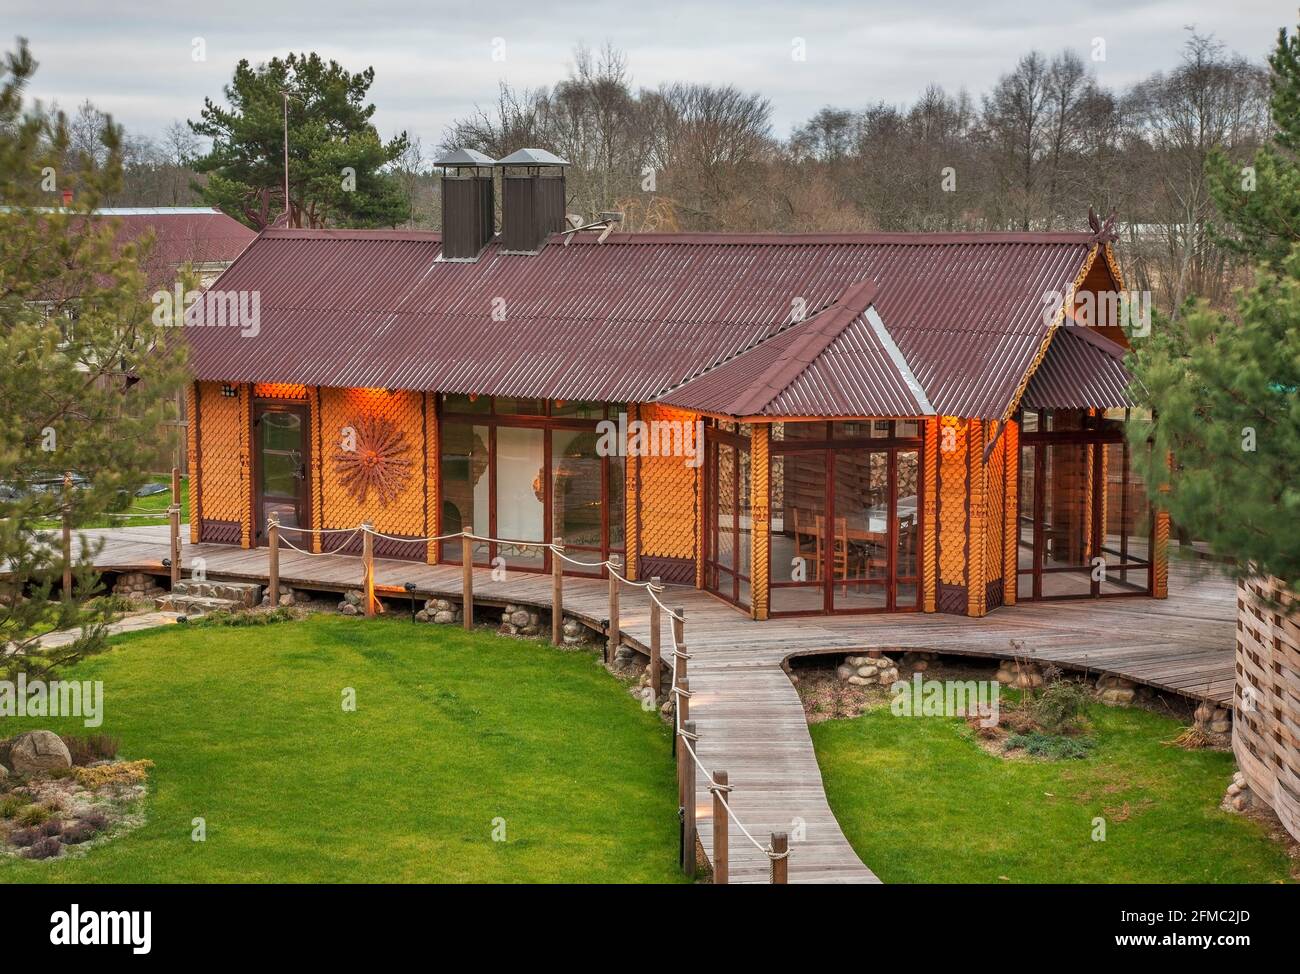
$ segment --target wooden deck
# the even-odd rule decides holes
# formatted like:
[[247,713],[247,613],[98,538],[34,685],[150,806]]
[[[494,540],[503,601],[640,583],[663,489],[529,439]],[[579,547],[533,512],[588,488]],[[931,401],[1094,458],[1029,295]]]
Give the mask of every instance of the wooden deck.
[[[1169,600],[1138,598],[1024,604],[1000,609],[983,619],[929,614],[816,617],[756,622],[706,593],[683,587],[670,588],[664,601],[686,609],[686,639],[690,653],[691,715],[697,724],[699,758],[708,769],[729,772],[733,808],[753,835],[765,843],[771,831],[791,832],[790,882],[878,882],[850,847],[828,805],[799,696],[781,668],[793,656],[861,649],[913,648],[995,658],[1018,655],[1075,668],[1110,672],[1166,690],[1230,705],[1234,680],[1235,586],[1226,579],[1177,563],[1172,565]],[[96,561],[105,570],[162,570],[166,527],[91,531],[106,542]],[[284,586],[338,591],[359,586],[360,559],[341,555],[308,556],[282,549],[281,576]],[[459,594],[461,568],[376,559],[376,585],[400,591],[404,583],[413,582],[421,596]],[[220,545],[184,545],[184,564],[201,555],[211,577],[265,581],[267,552]],[[498,583],[484,570],[474,572],[475,602],[492,606],[514,601],[549,606],[550,576],[515,572]],[[598,626],[607,613],[607,587],[604,581],[565,577],[565,612]],[[729,833],[732,882],[767,882],[769,862],[732,824]],[[646,649],[649,642],[648,602],[639,594],[626,592],[620,614],[626,640]],[[712,849],[711,797],[700,778],[697,802],[703,846]]]

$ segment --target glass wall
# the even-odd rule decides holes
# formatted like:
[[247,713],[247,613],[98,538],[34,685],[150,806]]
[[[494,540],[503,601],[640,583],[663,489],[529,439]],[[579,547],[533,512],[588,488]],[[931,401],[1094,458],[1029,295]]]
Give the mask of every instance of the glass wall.
[[[477,535],[502,539],[499,543],[475,543],[474,562],[486,566],[501,557],[507,570],[550,570],[550,551],[524,542],[545,543],[557,535],[565,540],[566,554],[579,561],[601,562],[611,554],[623,555],[625,527],[625,457],[602,455],[599,423],[607,418],[616,420],[622,407],[615,404],[553,402],[499,397],[443,396],[440,401],[440,443],[439,472],[442,502],[441,533],[453,533],[467,526]],[[462,552],[459,538],[442,543],[442,561],[459,564]],[[602,575],[602,569],[568,564],[566,572]]]
[[721,422],[706,429],[707,478],[709,485],[706,514],[705,588],[742,607],[749,607],[752,599],[750,572],[752,553],[752,537],[750,427]]
[[1152,580],[1149,560],[1151,517],[1145,486],[1131,467],[1131,449],[1124,431],[1125,411],[1112,411],[1104,415],[1082,410],[1039,411],[1023,413],[1018,503],[1019,545],[1017,596],[1021,600],[1150,593]]
[[773,426],[770,477],[770,609],[773,614],[790,613],[904,611],[919,608],[921,461],[921,425],[915,420],[865,420],[845,422],[778,423]]

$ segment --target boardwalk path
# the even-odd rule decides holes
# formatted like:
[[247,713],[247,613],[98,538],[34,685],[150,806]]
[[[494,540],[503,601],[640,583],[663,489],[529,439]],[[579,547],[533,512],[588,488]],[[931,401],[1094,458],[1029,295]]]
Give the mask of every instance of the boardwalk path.
[[[1004,608],[983,619],[921,614],[820,617],[755,622],[714,598],[691,588],[670,587],[665,601],[686,608],[686,639],[690,653],[691,715],[698,727],[700,759],[708,768],[726,770],[735,789],[731,804],[748,829],[763,842],[771,831],[804,832],[803,841],[791,843],[791,882],[876,882],[876,878],[851,849],[828,806],[800,699],[780,666],[791,656],[849,649],[909,647],[989,657],[1021,656],[1119,674],[1160,688],[1230,704],[1234,674],[1234,587],[1219,576],[1201,577],[1175,563],[1171,570],[1171,597],[1165,602],[1141,598],[1027,604]],[[312,556],[281,552],[282,585],[340,590],[358,585],[361,565],[355,556]],[[95,531],[107,541],[97,561],[105,568],[158,569],[166,547],[166,527]],[[412,581],[421,595],[460,593],[460,567],[376,560],[376,585],[398,589]],[[474,572],[475,601],[487,605],[521,602],[549,605],[551,577],[516,572],[495,583],[486,570]],[[266,552],[206,544],[185,546],[185,559],[203,555],[211,576],[265,580]],[[606,582],[565,577],[565,611],[597,626],[607,614]],[[732,882],[767,881],[768,861],[732,824],[729,834]],[[649,645],[649,617],[645,597],[625,589],[620,619],[628,641]],[[712,849],[711,798],[700,778],[698,799],[701,839],[706,850]],[[1024,640],[1021,649],[1013,649],[1011,639]]]

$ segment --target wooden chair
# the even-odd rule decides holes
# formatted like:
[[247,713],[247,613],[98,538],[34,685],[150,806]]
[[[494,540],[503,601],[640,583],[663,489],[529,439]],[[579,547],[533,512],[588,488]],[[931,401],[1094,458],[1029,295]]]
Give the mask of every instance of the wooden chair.
[[[834,530],[829,549],[829,559],[831,563],[832,578],[843,582],[843,591],[847,595],[850,574],[851,552],[848,536],[848,517],[836,517],[834,521]],[[825,518],[819,514],[816,518],[817,537],[819,547],[825,543]],[[860,569],[854,573],[856,578],[861,578]]]
[[[793,509],[794,536],[796,551],[796,556],[802,559],[812,567],[811,580],[820,582],[821,562],[821,542],[820,515],[816,519],[816,532],[807,530],[801,523],[800,511],[797,507]],[[812,535],[811,551],[805,548],[805,539],[806,535]]]

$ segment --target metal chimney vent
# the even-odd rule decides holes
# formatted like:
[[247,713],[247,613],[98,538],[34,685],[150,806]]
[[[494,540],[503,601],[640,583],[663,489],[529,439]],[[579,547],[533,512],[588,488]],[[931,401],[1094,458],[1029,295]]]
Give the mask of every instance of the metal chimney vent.
[[434,165],[444,168],[441,183],[442,217],[442,259],[474,261],[495,234],[495,201],[493,172],[494,160],[479,151],[465,148],[457,148],[435,161]]

